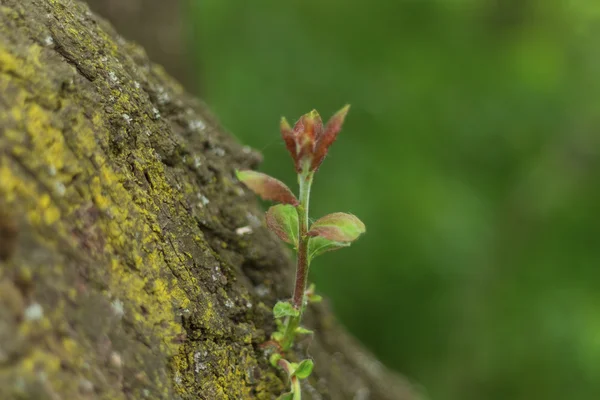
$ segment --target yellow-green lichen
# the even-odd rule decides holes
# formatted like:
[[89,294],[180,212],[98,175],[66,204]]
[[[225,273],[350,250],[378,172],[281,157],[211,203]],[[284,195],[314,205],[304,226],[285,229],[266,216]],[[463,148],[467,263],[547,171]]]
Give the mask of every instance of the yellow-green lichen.
[[[181,122],[151,119],[156,106],[141,89],[127,86],[134,82],[147,82],[161,102],[183,95],[183,89],[169,78],[160,67],[137,66],[118,40],[85,17],[86,7],[77,2],[55,0],[43,2],[8,0],[9,7],[0,6],[0,91],[6,101],[0,103],[0,200],[22,226],[21,247],[1,277],[17,280],[17,271],[32,271],[31,280],[20,289],[29,304],[39,304],[44,312],[37,320],[9,320],[22,342],[14,344],[15,362],[8,373],[0,372],[0,383],[14,382],[6,393],[34,397],[27,387],[35,387],[50,398],[57,393],[63,398],[78,398],[91,388],[100,398],[123,399],[122,382],[126,381],[132,397],[170,398],[174,388],[182,398],[196,398],[199,392],[211,399],[267,398],[280,381],[270,369],[263,370],[254,348],[259,335],[252,324],[232,322],[247,314],[248,294],[232,276],[236,273],[217,252],[237,250],[228,240],[219,239],[210,247],[197,219],[220,226],[222,216],[210,210],[232,183],[209,174],[199,189],[198,172],[176,157],[179,150],[203,152],[204,143],[188,144],[170,128]],[[34,43],[47,35],[55,45],[46,47]],[[111,366],[108,360],[117,353],[123,368]],[[177,111],[181,116],[191,112],[192,103]],[[160,158],[167,156],[178,167],[168,166]],[[256,370],[261,370],[261,379],[253,379]],[[200,200],[209,195],[213,205]],[[43,23],[33,16],[43,17],[49,22]]]

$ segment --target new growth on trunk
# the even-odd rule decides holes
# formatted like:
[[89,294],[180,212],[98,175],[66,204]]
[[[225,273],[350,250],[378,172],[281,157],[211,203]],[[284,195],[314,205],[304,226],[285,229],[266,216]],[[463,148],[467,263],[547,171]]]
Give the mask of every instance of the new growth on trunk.
[[292,128],[285,118],[281,119],[280,128],[282,137],[291,156],[298,176],[299,192],[298,199],[284,183],[265,174],[249,170],[237,171],[238,179],[262,198],[280,203],[269,208],[266,214],[266,224],[281,240],[292,245],[297,253],[296,273],[293,293],[290,301],[280,301],[275,304],[273,313],[278,329],[271,336],[271,340],[265,344],[272,365],[284,371],[290,379],[290,391],[281,395],[279,400],[301,400],[301,392],[299,380],[309,377],[313,368],[313,361],[307,358],[299,363],[288,362],[284,357],[293,345],[297,334],[313,334],[311,331],[301,326],[302,315],[308,303],[320,301],[321,297],[315,294],[314,284],[307,288],[310,263],[315,257],[325,252],[348,246],[365,231],[365,225],[354,215],[339,212],[327,215],[319,219],[309,226],[309,205],[311,186],[315,175],[328,152],[329,148],[336,139],[349,109],[348,104],[339,111],[324,125],[318,112],[314,110],[302,116]]

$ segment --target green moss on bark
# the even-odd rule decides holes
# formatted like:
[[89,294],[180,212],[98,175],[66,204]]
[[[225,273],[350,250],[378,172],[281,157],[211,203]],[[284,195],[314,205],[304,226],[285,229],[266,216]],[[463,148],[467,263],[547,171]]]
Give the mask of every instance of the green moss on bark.
[[[248,378],[260,368],[254,345],[265,336],[247,321],[243,333],[230,317],[255,301],[245,287],[234,282],[232,268],[212,249],[198,223],[228,212],[223,202],[235,202],[229,179],[223,180],[237,164],[256,160],[219,134],[208,135],[213,126],[198,104],[182,97],[183,91],[158,68],[143,60],[143,53],[111,32],[80,3],[53,1],[43,3],[8,1],[0,9],[0,89],[3,99],[0,108],[0,201],[5,214],[18,221],[20,240],[14,255],[1,271],[3,285],[14,289],[3,294],[7,303],[23,303],[16,315],[5,316],[2,334],[14,338],[2,343],[1,353],[12,367],[0,372],[3,398],[30,396],[76,398],[93,393],[101,398],[215,398],[260,398],[260,385]],[[186,328],[207,331],[188,343]],[[24,271],[30,275],[25,289],[17,284]],[[217,152],[205,152],[214,143],[224,146]],[[264,367],[260,374],[274,374]],[[34,310],[41,314],[26,318]]]
[[[264,227],[253,199],[235,182],[234,169],[255,167],[260,157],[225,135],[203,105],[191,97],[159,67],[150,63],[141,49],[122,39],[103,21],[94,16],[83,3],[69,0],[3,0],[0,6],[0,238],[6,238],[0,246],[0,399],[19,399],[271,399],[285,387],[281,377],[268,365],[259,348],[273,328],[270,309],[276,299],[289,295],[291,269],[286,254]],[[320,361],[307,389],[307,398],[348,399],[365,390],[382,399],[401,398],[361,370],[360,361],[330,357],[347,351],[335,344],[346,336],[330,324],[330,314],[320,308],[313,325],[321,325],[322,339],[318,334],[311,347]],[[238,227],[251,227],[250,235],[236,234]],[[306,345],[295,350],[306,353]]]

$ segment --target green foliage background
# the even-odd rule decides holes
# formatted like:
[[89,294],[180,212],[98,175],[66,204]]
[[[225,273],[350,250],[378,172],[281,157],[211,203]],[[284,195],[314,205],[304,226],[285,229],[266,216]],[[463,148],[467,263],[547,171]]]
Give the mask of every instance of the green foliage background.
[[350,248],[323,256],[313,264],[312,280],[329,296],[340,319],[387,364],[424,386],[432,399],[459,400],[600,399],[600,107],[600,2],[593,0],[370,0],[274,0],[238,1],[208,0],[189,2],[189,42],[202,82],[201,91],[227,128],[266,156],[261,170],[292,184],[295,174],[278,132],[278,119],[284,114],[291,121],[315,107],[326,119],[347,102],[352,104],[346,125],[316,178],[311,215],[315,218],[334,211],[354,212],[367,224],[367,234]]

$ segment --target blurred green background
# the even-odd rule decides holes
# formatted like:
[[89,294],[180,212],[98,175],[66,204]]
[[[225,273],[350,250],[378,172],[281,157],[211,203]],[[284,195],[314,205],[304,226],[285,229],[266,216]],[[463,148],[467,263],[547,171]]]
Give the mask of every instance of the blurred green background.
[[600,399],[600,50],[600,2],[596,0],[413,0],[241,1],[206,0],[192,1],[186,11],[188,45],[201,81],[199,89],[225,126],[244,142],[262,151],[266,159],[261,170],[294,184],[293,167],[278,132],[278,121],[283,114],[291,121],[315,107],[326,119],[347,102],[353,104],[344,128],[315,180],[312,217],[336,211],[353,212],[366,222],[368,234],[352,247],[317,258],[310,273],[319,290],[329,296],[339,319],[385,363],[424,387],[431,399],[467,400]]

